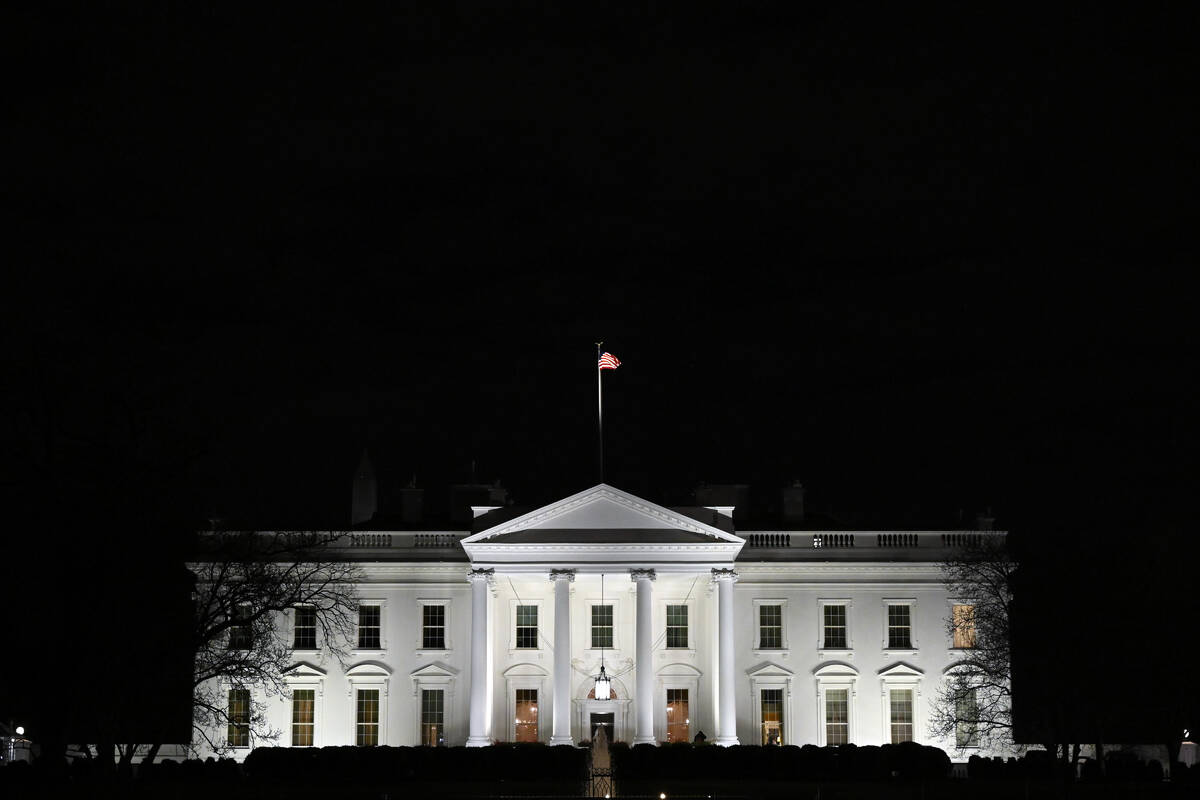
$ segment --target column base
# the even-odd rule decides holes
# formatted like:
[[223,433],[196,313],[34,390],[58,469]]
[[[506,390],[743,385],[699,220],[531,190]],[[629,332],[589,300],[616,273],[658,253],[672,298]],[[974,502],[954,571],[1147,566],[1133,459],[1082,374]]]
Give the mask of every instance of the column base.
[[554,737],[552,736],[548,743],[550,746],[563,745],[567,745],[574,746],[574,741],[569,737]]
[[739,739],[735,736],[733,737],[719,737],[713,741],[714,745],[725,747],[739,745]]
[[480,747],[489,746],[493,743],[490,738],[485,736],[475,737],[468,737],[468,738],[465,744],[466,747]]
[[646,744],[657,745],[656,739],[652,736],[635,736],[632,742],[633,745]]

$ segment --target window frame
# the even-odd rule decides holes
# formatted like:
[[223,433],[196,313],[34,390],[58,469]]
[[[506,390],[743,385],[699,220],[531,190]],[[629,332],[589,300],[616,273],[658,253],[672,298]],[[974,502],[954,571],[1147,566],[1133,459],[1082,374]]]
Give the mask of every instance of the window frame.
[[[253,617],[253,603],[238,603],[234,605],[234,610],[231,614],[227,640],[227,649],[233,651],[246,652],[252,649],[254,641],[253,620],[248,618]],[[235,635],[236,631],[243,631],[246,638],[244,647],[235,645]],[[247,617],[239,617],[237,612],[241,609],[248,609]],[[233,624],[242,622],[244,620],[249,620],[241,624]]]
[[[516,689],[536,689],[538,693],[538,742],[548,742],[550,734],[549,726],[542,725],[543,718],[542,705],[548,699],[547,688],[550,676],[543,668],[528,661],[512,665],[502,673],[505,680],[507,721],[505,729],[508,742],[515,742]],[[499,732],[494,729],[493,735],[498,736]]]
[[[615,648],[617,627],[616,622],[616,610],[615,605],[606,601],[602,603],[591,603],[587,605],[587,625],[589,646],[586,650],[603,650],[611,653]],[[607,645],[596,645],[597,627],[602,628],[607,627],[609,631],[609,641]],[[609,612],[609,620],[607,626],[596,624],[596,609],[607,608]]]
[[591,627],[591,621],[592,607],[603,605],[611,606],[613,610],[613,646],[603,648],[606,657],[615,657],[622,652],[621,631],[626,627],[621,616],[623,609],[620,596],[614,590],[612,593],[606,592],[602,603],[599,594],[586,598],[582,605],[583,622],[586,633],[585,645],[582,649],[587,657],[599,659],[601,648],[592,648]]
[[[375,648],[358,646],[361,639],[358,622],[356,619],[355,641],[351,651],[354,655],[375,655],[384,653],[388,650],[387,623],[388,619],[387,610],[387,600],[382,598],[364,597],[358,599],[358,607],[367,606],[378,606],[380,619],[379,626],[379,647]],[[361,620],[360,611],[356,608],[356,614]]]
[[[819,657],[833,657],[854,659],[854,627],[852,618],[853,602],[851,598],[817,598],[817,648]],[[842,648],[828,646],[825,639],[825,610],[826,606],[843,606],[845,610],[846,646]]]
[[[247,750],[253,748],[253,741],[251,721],[253,717],[253,691],[248,687],[228,684],[223,687],[226,694],[226,726],[225,743],[228,748],[236,750]],[[241,692],[245,694],[246,701],[245,708],[245,723],[235,723],[232,709],[234,692]],[[229,738],[229,730],[236,727],[244,728],[245,738],[245,744],[234,744]]]
[[[546,603],[544,597],[524,598],[520,600],[514,597],[509,599],[508,616],[508,648],[510,656],[519,656],[520,654],[541,653],[545,648],[543,637],[543,627],[546,621]],[[532,605],[538,607],[538,634],[536,647],[530,648],[517,648],[516,622],[517,618],[517,609],[518,605],[525,606]]]
[[[917,599],[910,597],[905,598],[882,598],[882,620],[883,626],[882,649],[885,656],[916,655],[919,649],[919,644],[917,636]],[[890,623],[889,606],[907,606],[909,621],[909,647],[890,647]]]
[[[389,689],[391,670],[377,663],[368,662],[351,667],[346,673],[346,690],[350,708],[348,716],[349,742],[353,743],[357,741],[357,691],[361,689],[379,689],[379,734],[376,746],[387,745]],[[378,651],[367,651],[373,653]]]
[[[316,721],[317,691],[311,687],[297,687],[290,687],[289,698],[290,722],[289,720],[290,736],[289,747],[300,748],[311,748],[316,746],[316,734],[317,730]],[[310,744],[296,744],[296,727],[307,723],[296,722],[296,714],[297,692],[312,692],[311,721],[307,724],[311,726],[310,737]]]
[[[683,689],[688,691],[689,717],[697,716],[698,721],[695,726],[689,722],[689,736],[693,737],[701,728],[700,718],[697,714],[699,704],[702,699],[699,693],[700,670],[689,664],[679,662],[668,665],[656,674],[654,694],[656,698],[653,718],[656,742],[666,743],[667,735],[667,720],[666,716],[667,698],[667,689],[679,690]],[[683,603],[672,603],[677,606]]]
[[[661,650],[667,653],[679,654],[681,653],[696,654],[696,626],[698,622],[696,612],[696,602],[694,598],[675,598],[663,597],[659,603],[657,609],[660,625],[659,629],[663,631]],[[687,645],[670,647],[667,643],[667,606],[683,606],[687,608]],[[695,696],[693,692],[689,697]],[[665,700],[663,706],[665,710]]]
[[[448,699],[444,688],[431,686],[419,688],[417,695],[418,746],[448,747],[446,724]],[[440,697],[441,702],[440,713],[441,717],[440,724],[440,744],[428,745],[425,741],[425,726],[430,723],[425,722],[425,696],[436,692]]]
[[857,682],[859,675],[856,669],[844,664],[831,664],[816,670],[816,703],[817,745],[823,747],[828,745],[826,723],[827,692],[831,689],[847,689],[847,744],[859,744],[860,733],[858,722],[858,711]]
[[[977,723],[973,733],[973,742],[969,740],[966,744],[959,744],[960,730],[960,726],[964,723],[960,722],[956,722],[954,734],[955,738],[955,749],[959,751],[974,750],[981,750],[981,738]],[[978,688],[972,687],[967,690],[972,703],[974,704],[977,717],[979,708],[978,701]],[[960,713],[957,706],[958,700],[963,698],[956,698],[955,718],[957,719]]]
[[973,609],[977,607],[977,603],[971,599],[948,599],[949,613],[948,619],[950,620],[952,627],[950,638],[949,649],[955,652],[964,652],[977,649],[978,645],[977,632],[977,621],[972,627],[972,646],[968,647],[959,647],[955,645],[956,626],[955,615],[955,608],[958,606],[969,606]]
[[[795,722],[793,690],[794,674],[791,670],[776,663],[767,662],[749,673],[751,694],[750,693],[751,720],[756,740],[761,740],[762,723],[761,714],[761,691],[766,690],[783,690],[783,744],[787,745],[790,739],[798,739],[794,734]],[[776,653],[780,652],[772,650],[767,652]]]
[[290,719],[293,698],[291,693],[297,689],[314,691],[314,713],[313,724],[314,732],[312,748],[324,746],[324,672],[311,665],[302,663],[291,672],[284,677],[287,685],[288,712]]
[[919,743],[928,743],[928,738],[925,734],[925,722],[923,710],[921,682],[924,674],[919,670],[906,664],[900,663],[882,672],[879,677],[881,693],[881,713],[880,718],[882,722],[881,741],[885,743],[891,743],[891,711],[890,694],[892,689],[911,689],[913,701],[913,741]]
[[[755,598],[752,602],[755,629],[754,638],[754,655],[765,656],[778,655],[784,657],[790,654],[790,649],[788,633],[788,598]],[[762,643],[762,633],[761,610],[765,606],[780,606],[780,647],[764,647]]]
[[415,726],[413,730],[416,742],[422,742],[422,691],[431,690],[441,690],[443,694],[443,740],[447,747],[452,746],[450,735],[453,728],[456,699],[456,691],[458,670],[442,662],[433,662],[422,666],[410,673],[414,703],[414,712]]
[[[426,655],[449,655],[454,649],[451,636],[452,598],[417,598],[418,613],[415,651],[417,656]],[[443,648],[425,648],[425,624],[424,620],[425,608],[432,606],[441,606],[443,610]]]
[[[316,610],[312,605],[304,604],[290,608],[288,613],[289,621],[289,636],[292,646],[292,652],[298,654],[307,654],[314,655],[320,652],[322,648],[318,636],[319,628],[315,618]],[[304,647],[300,648],[296,647],[296,635],[298,627],[297,613],[301,608],[310,609],[314,612],[313,637],[314,646],[311,648]]]

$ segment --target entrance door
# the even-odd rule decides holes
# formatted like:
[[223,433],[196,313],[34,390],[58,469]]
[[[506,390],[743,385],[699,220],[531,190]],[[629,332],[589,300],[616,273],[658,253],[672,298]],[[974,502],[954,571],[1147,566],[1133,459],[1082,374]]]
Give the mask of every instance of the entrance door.
[[614,740],[614,735],[615,713],[590,713],[590,729],[591,739],[594,740],[596,736],[598,728],[604,726],[606,737],[611,744]]

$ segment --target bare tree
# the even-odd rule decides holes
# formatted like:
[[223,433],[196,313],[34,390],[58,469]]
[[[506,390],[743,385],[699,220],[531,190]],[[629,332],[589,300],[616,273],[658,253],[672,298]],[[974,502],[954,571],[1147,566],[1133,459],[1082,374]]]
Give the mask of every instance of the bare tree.
[[1018,565],[1009,554],[1002,534],[981,533],[954,551],[942,564],[943,579],[950,596],[958,599],[945,623],[959,657],[936,694],[932,705],[931,728],[934,736],[955,742],[957,747],[978,746],[1007,749],[1013,746],[1011,658],[1013,595],[1013,579]]
[[251,742],[276,740],[280,733],[267,725],[265,699],[287,695],[287,671],[294,665],[293,644],[283,623],[285,613],[297,608],[310,609],[319,647],[343,664],[357,623],[357,600],[353,590],[361,575],[355,564],[337,558],[337,547],[347,541],[347,534],[332,532],[221,532],[202,535],[200,561],[188,565],[195,577],[193,644],[193,746],[203,744],[215,752],[224,752],[230,745],[226,731],[234,730]]

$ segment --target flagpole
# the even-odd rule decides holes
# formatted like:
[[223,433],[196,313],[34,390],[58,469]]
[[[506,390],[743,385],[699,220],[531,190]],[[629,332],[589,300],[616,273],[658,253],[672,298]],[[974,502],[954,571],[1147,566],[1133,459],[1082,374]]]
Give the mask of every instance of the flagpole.
[[596,342],[596,356],[598,415],[597,442],[597,462],[599,482],[603,484],[604,476],[603,435],[602,412],[602,371],[600,368],[601,349],[603,342]]

